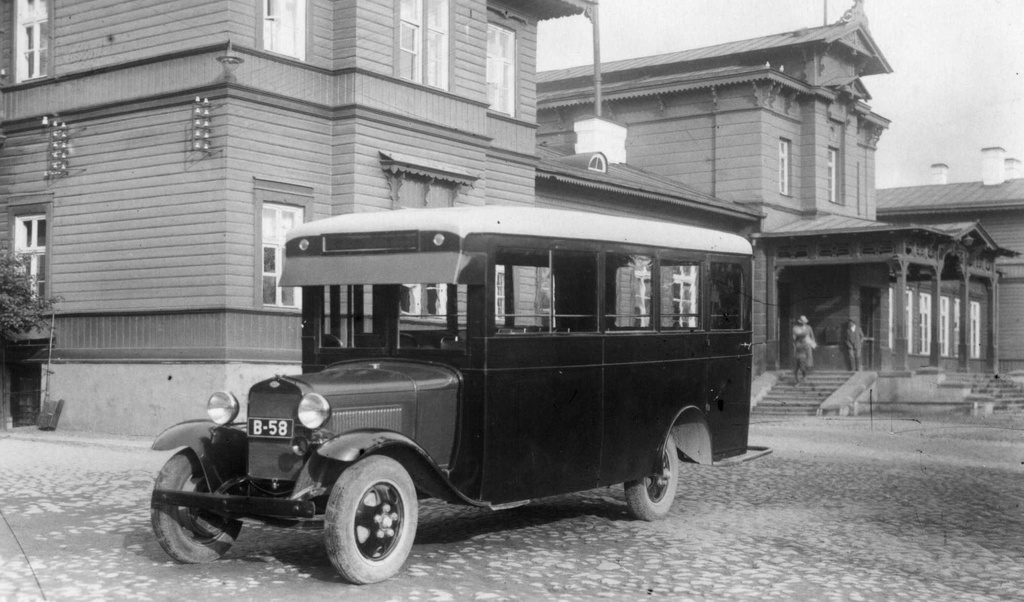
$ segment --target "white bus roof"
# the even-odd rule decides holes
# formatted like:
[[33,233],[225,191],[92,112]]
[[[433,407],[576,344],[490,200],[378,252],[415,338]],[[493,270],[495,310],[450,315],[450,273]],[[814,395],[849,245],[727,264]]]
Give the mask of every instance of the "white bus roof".
[[753,252],[750,242],[741,236],[711,229],[656,221],[533,207],[484,206],[429,209],[411,209],[349,214],[318,220],[301,225],[288,232],[288,240],[328,234],[361,233],[416,230],[421,232],[438,231],[455,233],[463,238],[473,234],[500,234],[614,242],[650,246],[749,255]]

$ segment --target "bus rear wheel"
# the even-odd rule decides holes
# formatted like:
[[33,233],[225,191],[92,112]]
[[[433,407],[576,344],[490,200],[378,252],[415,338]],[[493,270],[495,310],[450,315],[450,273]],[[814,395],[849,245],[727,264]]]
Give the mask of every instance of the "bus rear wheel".
[[672,505],[678,487],[679,461],[674,439],[670,433],[666,439],[660,453],[649,474],[637,480],[628,481],[624,484],[625,496],[629,512],[635,519],[650,521],[661,519],[667,515]]

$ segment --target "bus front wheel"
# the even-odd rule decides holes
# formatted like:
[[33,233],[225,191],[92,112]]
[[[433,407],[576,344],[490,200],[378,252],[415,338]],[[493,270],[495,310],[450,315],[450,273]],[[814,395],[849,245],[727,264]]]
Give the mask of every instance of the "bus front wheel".
[[679,461],[674,439],[670,433],[666,439],[660,453],[649,474],[640,479],[624,482],[625,496],[630,514],[636,519],[650,521],[661,519],[668,514],[677,491]]

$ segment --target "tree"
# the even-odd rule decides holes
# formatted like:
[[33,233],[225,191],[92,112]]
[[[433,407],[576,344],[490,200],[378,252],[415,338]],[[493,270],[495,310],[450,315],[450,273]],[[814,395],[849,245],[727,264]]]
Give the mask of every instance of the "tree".
[[[8,402],[7,383],[6,348],[21,335],[47,328],[49,318],[59,298],[37,295],[35,282],[28,269],[27,258],[10,253],[4,247],[0,247],[0,410],[5,410]],[[4,411],[0,411],[0,428],[4,427],[7,419]]]

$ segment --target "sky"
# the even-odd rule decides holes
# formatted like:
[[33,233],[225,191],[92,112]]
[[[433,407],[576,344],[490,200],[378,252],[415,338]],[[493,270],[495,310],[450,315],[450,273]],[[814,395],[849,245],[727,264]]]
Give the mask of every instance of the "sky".
[[[931,184],[931,164],[947,163],[950,182],[981,181],[982,148],[1003,147],[1007,158],[1024,159],[1024,0],[864,0],[869,32],[894,70],[892,74],[869,76],[862,80],[872,97],[868,103],[876,113],[893,122],[880,139],[876,160],[876,187],[882,188]],[[826,11],[829,24],[837,21],[854,0],[600,0],[601,48],[603,62],[665,53],[823,25]],[[593,63],[591,24],[583,16],[541,22],[537,65],[540,71]]]

